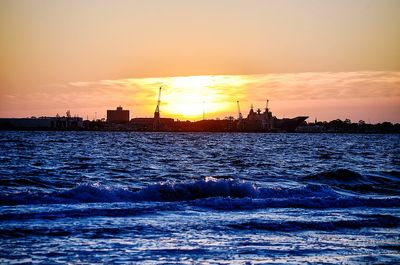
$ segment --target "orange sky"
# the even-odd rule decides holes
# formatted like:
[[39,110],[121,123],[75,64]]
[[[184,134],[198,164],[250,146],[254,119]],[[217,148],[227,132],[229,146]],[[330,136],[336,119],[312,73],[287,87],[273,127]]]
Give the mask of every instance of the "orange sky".
[[131,110],[131,116],[151,116],[154,110],[158,85],[164,84],[162,114],[181,119],[201,119],[203,106],[209,118],[236,115],[236,99],[241,101],[242,112],[247,113],[250,103],[263,108],[268,97],[274,114],[287,117],[305,115],[323,120],[338,118],[376,122],[387,120],[400,123],[400,0],[328,0],[324,1],[314,0],[253,0],[187,1],[181,0],[93,1],[68,1],[64,0],[20,1],[2,0],[0,6],[0,117],[19,117],[63,114],[68,109],[81,116],[93,118],[95,111],[98,117],[104,117],[107,109],[121,105]]

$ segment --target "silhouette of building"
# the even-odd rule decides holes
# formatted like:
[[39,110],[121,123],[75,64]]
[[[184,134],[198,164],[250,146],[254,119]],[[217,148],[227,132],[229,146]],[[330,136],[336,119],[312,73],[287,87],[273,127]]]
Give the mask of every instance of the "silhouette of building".
[[[132,128],[137,131],[174,131],[175,129],[175,123],[174,119],[170,118],[133,118],[131,121]],[[156,123],[157,127],[155,125]]]
[[48,130],[46,129],[53,130],[68,130],[83,129],[83,119],[79,117],[69,117],[71,116],[64,117],[56,116],[56,117],[22,118],[0,118],[0,129],[29,129]]
[[124,109],[120,106],[115,110],[107,110],[107,122],[112,123],[125,123],[129,122],[129,110],[122,110]]

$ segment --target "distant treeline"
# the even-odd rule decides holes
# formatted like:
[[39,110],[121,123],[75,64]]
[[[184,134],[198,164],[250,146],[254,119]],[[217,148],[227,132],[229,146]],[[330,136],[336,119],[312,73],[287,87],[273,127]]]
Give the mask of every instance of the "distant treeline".
[[400,133],[400,124],[398,123],[394,124],[390,122],[384,122],[376,124],[368,124],[362,120],[356,123],[353,122],[349,119],[345,119],[344,121],[337,119],[329,122],[325,121],[323,122],[305,123],[298,127],[296,131],[299,132],[316,132],[339,133]]

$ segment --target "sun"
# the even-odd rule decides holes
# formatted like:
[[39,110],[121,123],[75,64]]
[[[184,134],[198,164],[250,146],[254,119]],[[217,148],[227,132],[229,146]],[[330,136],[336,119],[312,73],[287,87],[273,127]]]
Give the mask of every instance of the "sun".
[[219,91],[218,86],[220,82],[216,76],[190,76],[188,77],[173,77],[165,80],[165,85],[163,89],[163,111],[176,117],[195,118],[199,118],[205,113],[213,113],[218,112],[226,108],[226,106],[229,102],[227,96]]

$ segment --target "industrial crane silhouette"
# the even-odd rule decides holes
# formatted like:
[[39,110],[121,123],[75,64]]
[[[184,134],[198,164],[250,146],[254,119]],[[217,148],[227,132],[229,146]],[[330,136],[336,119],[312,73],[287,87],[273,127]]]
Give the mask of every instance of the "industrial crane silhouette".
[[161,96],[161,92],[162,88],[160,85],[159,90],[159,92],[157,104],[154,114],[154,121],[153,128],[154,130],[158,130],[160,125],[160,108]]
[[243,128],[243,118],[240,108],[239,101],[237,101],[238,117],[237,128],[238,130],[242,130]]
[[242,113],[241,114],[240,108],[239,101],[237,101],[238,116],[239,123],[243,118]]

